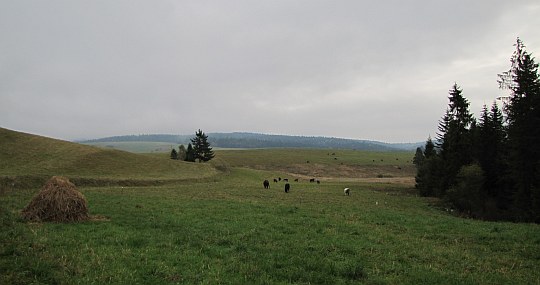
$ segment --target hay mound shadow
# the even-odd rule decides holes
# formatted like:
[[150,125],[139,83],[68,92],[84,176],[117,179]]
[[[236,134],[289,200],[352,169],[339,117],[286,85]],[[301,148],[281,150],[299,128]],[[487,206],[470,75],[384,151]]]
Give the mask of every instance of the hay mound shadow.
[[39,222],[57,222],[66,223],[84,221],[89,220],[87,200],[66,177],[54,176],[46,183],[38,194],[34,196],[32,200],[22,212],[22,218],[28,221]]

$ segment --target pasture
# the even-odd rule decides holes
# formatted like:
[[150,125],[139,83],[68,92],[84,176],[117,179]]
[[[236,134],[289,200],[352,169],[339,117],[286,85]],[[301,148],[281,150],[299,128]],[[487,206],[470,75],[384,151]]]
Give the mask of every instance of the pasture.
[[[344,152],[336,151],[337,161],[325,150],[276,150],[219,151],[211,164],[192,164],[161,168],[164,177],[155,178],[159,173],[145,168],[146,162],[161,161],[165,166],[172,161],[158,154],[138,156],[137,170],[114,172],[119,161],[93,161],[90,156],[77,156],[81,151],[72,151],[71,168],[62,160],[49,160],[49,167],[36,175],[48,175],[59,169],[83,182],[101,175],[100,169],[109,169],[109,179],[162,180],[154,186],[135,186],[82,184],[79,189],[87,198],[93,221],[75,224],[27,223],[18,218],[20,211],[40,188],[25,183],[18,187],[3,186],[0,197],[0,284],[540,284],[540,226],[533,224],[516,224],[463,219],[443,210],[439,201],[418,197],[410,180],[396,178],[407,169],[406,157],[412,160],[412,154]],[[12,160],[15,167],[7,174],[9,167],[1,168],[3,176],[29,177],[37,168]],[[361,174],[350,173],[341,178],[334,168],[343,166],[372,169]],[[83,168],[78,175],[75,166],[82,157],[100,166]],[[284,182],[272,183],[274,177],[289,177],[291,186],[291,193],[283,193]],[[303,177],[323,177],[321,184],[311,183]],[[56,142],[36,140],[36,145],[55,146]],[[384,168],[389,178],[377,178],[377,173]],[[271,180],[270,189],[263,189],[263,179]],[[351,196],[345,196],[343,192],[344,187],[351,188]],[[36,156],[35,164],[46,165],[44,160]],[[62,145],[67,151],[79,145]],[[330,170],[324,176],[312,171]],[[49,158],[51,150],[39,149]],[[123,157],[132,155],[122,152],[113,154]],[[375,164],[373,159],[387,154]],[[304,168],[307,158],[312,168]],[[299,182],[291,181],[298,176]]]

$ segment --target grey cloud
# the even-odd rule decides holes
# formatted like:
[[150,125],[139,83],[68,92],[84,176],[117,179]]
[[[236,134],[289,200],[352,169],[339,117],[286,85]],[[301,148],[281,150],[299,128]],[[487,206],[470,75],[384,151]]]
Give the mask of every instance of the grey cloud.
[[497,95],[496,74],[508,69],[508,62],[516,36],[521,36],[532,52],[540,50],[540,38],[537,31],[539,6],[535,1],[405,1],[65,1],[4,1],[0,15],[0,81],[0,123],[5,127],[67,139],[135,133],[191,133],[199,127],[206,131],[248,131],[303,135],[318,135],[391,141],[418,141],[434,135],[438,119],[444,114],[448,89],[456,81],[471,99],[471,109],[478,111],[485,100],[489,105]]

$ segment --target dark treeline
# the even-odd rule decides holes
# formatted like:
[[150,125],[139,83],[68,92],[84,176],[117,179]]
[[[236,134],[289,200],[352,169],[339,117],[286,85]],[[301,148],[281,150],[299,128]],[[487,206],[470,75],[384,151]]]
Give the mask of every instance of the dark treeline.
[[284,147],[303,148],[323,148],[346,149],[368,150],[375,151],[395,151],[402,147],[414,150],[414,146],[404,144],[400,145],[396,144],[389,144],[371,141],[324,137],[289,136],[285,135],[274,135],[245,133],[234,133],[230,134],[213,134],[212,139],[213,145],[225,148],[280,148]]
[[463,95],[462,89],[455,83],[449,93],[449,105],[439,124],[439,131],[435,142],[430,137],[423,148],[418,148],[414,160],[417,167],[416,186],[421,195],[443,198],[452,204],[456,209],[473,217],[492,220],[505,220],[540,223],[540,78],[538,72],[538,66],[531,54],[526,52],[524,44],[518,39],[511,60],[510,70],[499,75],[499,87],[509,91],[509,97],[503,101],[502,112],[496,102],[489,108],[485,105],[478,121],[469,111],[469,102]]

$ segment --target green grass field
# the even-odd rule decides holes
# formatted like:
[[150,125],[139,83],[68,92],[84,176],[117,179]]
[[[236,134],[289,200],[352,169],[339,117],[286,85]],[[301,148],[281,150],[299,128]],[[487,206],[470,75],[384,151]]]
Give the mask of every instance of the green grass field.
[[[128,187],[119,185],[92,187],[84,185],[78,188],[87,198],[91,214],[100,218],[94,221],[75,224],[26,223],[19,218],[19,213],[40,187],[3,187],[0,195],[0,284],[540,284],[540,225],[488,222],[459,218],[441,209],[437,200],[418,197],[410,181],[406,179],[383,179],[371,181],[380,169],[387,169],[387,175],[397,178],[406,169],[411,153],[368,153],[335,151],[337,160],[326,150],[273,150],[218,151],[212,164],[183,164],[176,170],[166,156],[156,154],[136,156],[141,162],[128,178],[146,180],[159,179],[171,181],[155,186]],[[6,137],[18,141],[18,146],[28,139],[34,139],[33,143],[48,145],[46,152],[49,167],[44,172],[27,160],[15,160],[4,152],[0,153],[2,161],[9,160],[12,167],[2,166],[0,176],[53,175],[57,169],[64,169],[67,176],[80,177],[100,177],[99,169],[108,169],[110,179],[126,179],[127,171],[118,171],[109,165],[124,164],[114,160],[100,159],[102,164],[94,162],[76,171],[80,153],[92,152],[85,146],[75,151],[79,146],[27,135],[0,132],[1,149],[7,149]],[[301,178],[299,182],[291,182],[291,193],[283,193],[283,182],[272,183],[269,190],[263,190],[262,180],[296,175]],[[358,176],[352,171],[341,178],[335,167],[375,168]],[[303,176],[310,177],[323,170],[328,170],[321,184],[309,183]],[[164,176],[156,178],[151,170],[154,161],[163,163]],[[343,187],[352,188],[351,196],[343,196]],[[315,167],[302,167],[308,158]],[[34,163],[48,165],[38,157]],[[303,165],[288,168],[289,164]]]

